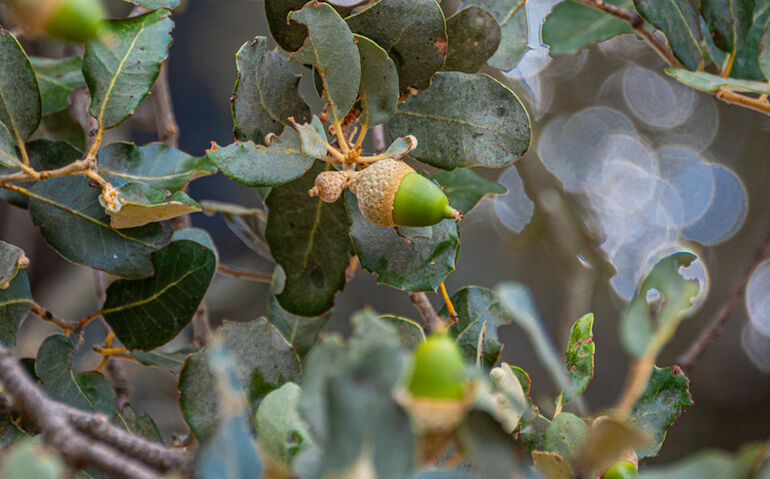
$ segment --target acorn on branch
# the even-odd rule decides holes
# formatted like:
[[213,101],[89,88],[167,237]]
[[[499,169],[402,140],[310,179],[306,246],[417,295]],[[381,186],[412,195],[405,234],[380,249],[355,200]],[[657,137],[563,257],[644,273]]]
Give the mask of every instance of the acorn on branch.
[[378,226],[428,226],[436,224],[445,219],[461,219],[461,212],[450,207],[446,196],[441,189],[429,180],[416,172],[404,162],[389,157],[376,162],[351,177],[350,188],[357,198],[360,211],[367,220]]
[[7,4],[10,10],[28,33],[33,34],[39,34],[44,32],[55,38],[82,43],[99,36],[105,16],[105,10],[100,0],[7,0]]
[[350,177],[350,173],[346,171],[324,171],[317,176],[315,180],[315,186],[307,192],[312,197],[318,196],[322,201],[331,203],[337,201],[348,184]]

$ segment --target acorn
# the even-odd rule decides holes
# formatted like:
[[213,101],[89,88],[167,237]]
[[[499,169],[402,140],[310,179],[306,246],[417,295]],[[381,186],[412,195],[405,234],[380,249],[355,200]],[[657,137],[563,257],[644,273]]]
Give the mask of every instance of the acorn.
[[359,208],[365,218],[377,226],[428,226],[436,224],[445,219],[461,219],[461,213],[449,206],[447,197],[440,188],[426,178],[416,172],[404,162],[389,157],[378,161],[357,173],[351,180],[350,188],[357,197]]
[[307,192],[311,197],[318,196],[322,201],[331,203],[337,201],[348,184],[350,177],[349,173],[345,171],[324,171],[317,176],[315,180],[315,186]]
[[82,43],[99,36],[106,13],[100,0],[9,0],[7,3],[10,9],[28,33],[37,34],[44,32],[53,37],[65,40]]
[[408,387],[409,392],[415,397],[435,399],[460,400],[465,395],[468,385],[468,381],[465,375],[465,363],[457,343],[444,331],[437,331],[430,335],[426,341],[419,345],[414,354],[413,367]]
[[602,474],[601,479],[632,479],[638,477],[637,469],[633,462],[626,460],[622,460],[616,462],[611,466]]

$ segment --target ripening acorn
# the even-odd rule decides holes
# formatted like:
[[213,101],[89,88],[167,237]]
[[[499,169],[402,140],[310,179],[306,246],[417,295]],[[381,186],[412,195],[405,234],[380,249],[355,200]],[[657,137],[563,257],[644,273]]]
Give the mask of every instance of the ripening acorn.
[[449,206],[447,197],[441,189],[429,180],[416,172],[404,162],[389,157],[378,161],[357,173],[351,180],[350,188],[357,198],[360,211],[367,220],[378,226],[428,226],[436,224],[445,219],[461,219],[461,213]]
[[25,30],[32,34],[38,34],[44,32],[53,37],[65,40],[82,43],[99,36],[105,16],[105,10],[100,0],[8,0],[7,4]]
[[448,400],[462,400],[468,388],[468,382],[465,371],[465,363],[460,350],[455,340],[449,337],[445,331],[437,331],[430,335],[416,350],[414,354],[412,374],[407,388],[413,397]]
[[342,171],[324,171],[316,177],[314,187],[307,192],[311,197],[318,196],[322,201],[331,203],[337,201],[341,195],[343,191],[347,186],[350,176],[348,172]]
[[637,467],[630,461],[626,460],[622,460],[616,462],[611,466],[602,474],[601,479],[632,479],[637,477]]

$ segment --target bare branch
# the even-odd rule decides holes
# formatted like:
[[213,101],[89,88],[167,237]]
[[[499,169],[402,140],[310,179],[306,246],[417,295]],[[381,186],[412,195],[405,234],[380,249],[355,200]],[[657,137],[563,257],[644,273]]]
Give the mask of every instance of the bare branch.
[[167,145],[178,149],[179,133],[179,128],[175,117],[169,84],[168,73],[168,59],[162,63],[160,72],[152,90],[154,114],[159,138]]
[[409,295],[410,300],[418,311],[421,317],[425,329],[429,332],[434,330],[440,327],[441,321],[437,313],[424,292],[410,292]]
[[222,275],[240,279],[244,279],[257,282],[266,283],[272,283],[272,275],[267,274],[246,272],[234,269],[221,264],[218,264],[216,272]]

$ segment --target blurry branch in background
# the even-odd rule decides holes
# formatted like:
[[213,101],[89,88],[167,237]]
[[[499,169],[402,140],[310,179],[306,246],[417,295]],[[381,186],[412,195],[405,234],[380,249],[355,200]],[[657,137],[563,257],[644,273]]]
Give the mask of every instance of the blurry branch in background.
[[[646,24],[639,14],[632,10],[619,7],[609,4],[601,0],[574,0],[578,3],[609,14],[628,23],[641,38],[672,68],[682,68],[681,64],[672,54],[670,49],[656,38],[654,34],[647,29]],[[757,98],[752,97],[724,88],[709,92],[718,99],[730,104],[738,105],[759,112],[770,115],[770,103],[764,95]],[[727,66],[720,73],[722,77],[728,77],[733,63],[729,61]]]
[[687,373],[691,371],[707,347],[720,335],[725,324],[730,317],[735,308],[739,306],[743,300],[748,282],[754,270],[764,259],[770,255],[770,228],[769,226],[755,252],[751,262],[741,278],[739,283],[711,321],[705,327],[695,339],[686,351],[678,359],[679,366]]
[[78,410],[52,400],[39,389],[7,347],[0,346],[0,385],[3,391],[2,402],[3,409],[11,410],[29,421],[44,435],[46,442],[58,451],[73,468],[95,468],[117,478],[146,479],[159,478],[165,473],[176,469],[188,475],[189,457],[185,451],[168,449],[159,444],[138,437],[110,423],[107,417]]
[[216,272],[222,275],[234,278],[247,280],[264,283],[272,283],[272,275],[266,274],[254,273],[237,270],[218,263],[216,270]]

